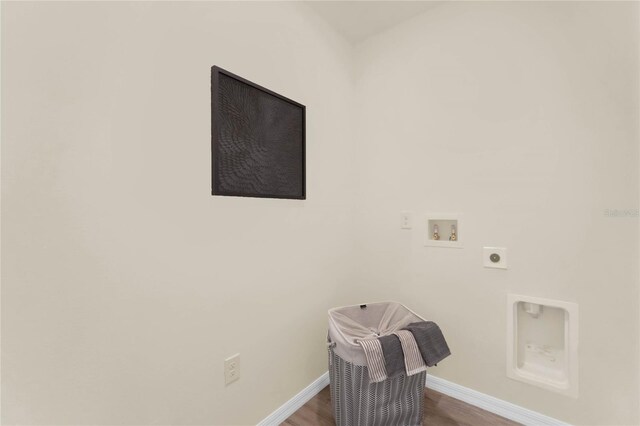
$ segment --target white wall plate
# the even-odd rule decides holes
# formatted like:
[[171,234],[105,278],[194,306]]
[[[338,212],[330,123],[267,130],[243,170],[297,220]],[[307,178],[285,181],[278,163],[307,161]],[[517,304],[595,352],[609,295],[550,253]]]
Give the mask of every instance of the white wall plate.
[[483,263],[484,267],[489,268],[508,269],[507,256],[507,248],[503,247],[483,247]]

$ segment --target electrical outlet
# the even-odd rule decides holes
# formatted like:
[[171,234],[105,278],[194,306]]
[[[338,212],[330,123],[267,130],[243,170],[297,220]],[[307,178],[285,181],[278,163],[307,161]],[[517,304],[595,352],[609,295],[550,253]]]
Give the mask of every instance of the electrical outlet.
[[483,263],[484,267],[489,268],[506,269],[508,268],[507,261],[507,248],[501,247],[483,247]]
[[240,377],[240,354],[236,354],[224,360],[224,366],[225,384],[227,385],[239,379]]
[[413,220],[412,219],[412,212],[408,211],[403,211],[401,214],[401,229],[411,229]]

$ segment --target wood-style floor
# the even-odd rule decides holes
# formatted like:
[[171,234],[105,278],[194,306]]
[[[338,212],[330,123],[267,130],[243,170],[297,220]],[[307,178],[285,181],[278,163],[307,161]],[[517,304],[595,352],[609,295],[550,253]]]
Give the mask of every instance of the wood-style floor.
[[[425,414],[423,420],[423,426],[511,426],[519,424],[499,416],[445,395],[430,389],[425,389]],[[282,424],[286,426],[331,426],[335,425],[332,414],[329,387],[327,387],[297,411]]]

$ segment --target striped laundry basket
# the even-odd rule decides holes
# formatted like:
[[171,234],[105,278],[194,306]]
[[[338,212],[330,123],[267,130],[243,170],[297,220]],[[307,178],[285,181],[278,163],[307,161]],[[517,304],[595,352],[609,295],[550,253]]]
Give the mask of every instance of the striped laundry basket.
[[328,335],[330,388],[334,418],[337,426],[414,426],[421,425],[424,411],[424,390],[426,378],[426,371],[410,376],[402,374],[377,383],[370,383],[365,354],[356,340],[391,334],[409,324],[423,319],[406,307],[396,302],[386,302],[329,309],[329,331]]

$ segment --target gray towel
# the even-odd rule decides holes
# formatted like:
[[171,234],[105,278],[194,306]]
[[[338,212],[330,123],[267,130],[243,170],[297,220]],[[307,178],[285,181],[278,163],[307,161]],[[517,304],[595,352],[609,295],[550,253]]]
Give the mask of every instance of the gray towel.
[[380,337],[379,340],[381,344],[385,361],[385,365],[388,377],[392,378],[404,373],[405,369],[404,357],[399,337],[393,334]]
[[432,367],[451,354],[450,350],[442,333],[438,325],[430,321],[409,324],[405,329],[411,331],[414,336],[423,358],[427,366]]

